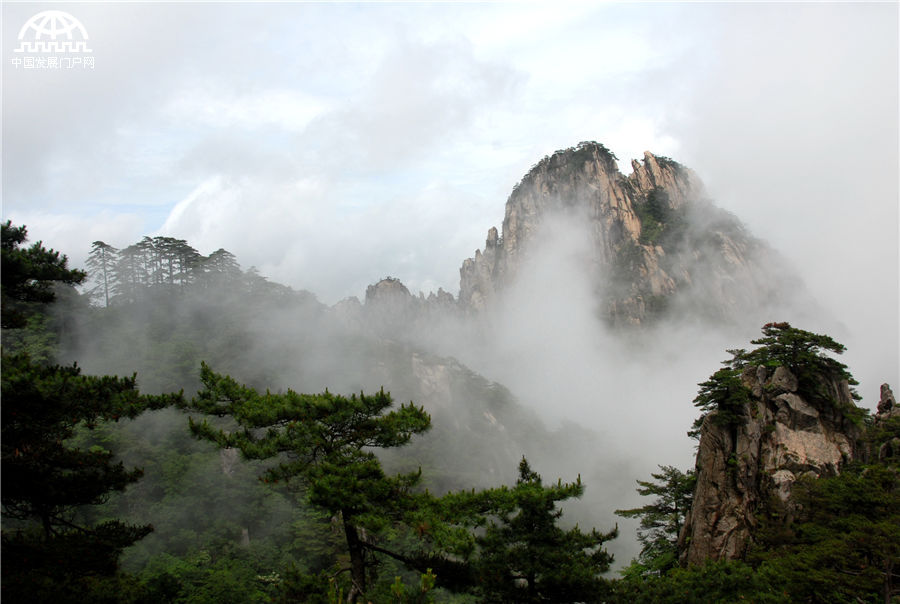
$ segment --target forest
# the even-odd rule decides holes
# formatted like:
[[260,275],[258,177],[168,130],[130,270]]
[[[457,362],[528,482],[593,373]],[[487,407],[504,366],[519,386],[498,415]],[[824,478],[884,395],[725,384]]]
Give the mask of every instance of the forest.
[[[27,227],[2,224],[2,597],[9,602],[246,603],[250,602],[900,602],[900,416],[879,424],[863,408],[855,411],[860,450],[888,452],[857,458],[832,476],[799,480],[794,487],[795,513],[783,514],[776,504],[761,506],[753,543],[739,558],[686,565],[682,530],[696,490],[697,468],[676,468],[663,459],[652,476],[627,476],[646,504],[618,511],[599,527],[572,523],[567,505],[583,496],[596,460],[568,458],[567,478],[540,474],[533,468],[561,442],[498,387],[454,364],[439,363],[407,341],[386,341],[373,332],[353,328],[311,294],[270,282],[222,248],[205,257],[183,240],[151,236],[120,250],[96,241],[84,271],[69,267],[66,255],[27,239]],[[704,419],[727,426],[740,422],[746,390],[738,378],[745,367],[791,365],[803,387],[815,390],[817,375],[836,372],[853,383],[850,371],[833,359],[843,348],[828,337],[780,324],[767,327],[751,352],[740,349],[698,389],[696,438]],[[410,397],[409,359],[429,375],[452,372],[454,396],[474,401],[473,406],[429,409]],[[639,556],[616,565],[608,546],[621,537],[616,518],[638,520]],[[535,445],[528,455],[482,418],[488,415]],[[500,444],[488,458],[473,443],[489,440]],[[577,442],[590,436],[564,426],[562,438]],[[281,323],[289,320],[298,327],[286,334]]]

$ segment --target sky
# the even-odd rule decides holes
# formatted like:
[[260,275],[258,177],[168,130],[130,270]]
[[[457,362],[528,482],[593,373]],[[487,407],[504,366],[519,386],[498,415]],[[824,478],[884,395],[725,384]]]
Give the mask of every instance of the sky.
[[[388,275],[400,278],[412,291],[459,290],[459,266],[502,221],[505,201],[515,183],[543,156],[585,140],[598,140],[618,155],[623,174],[646,149],[694,168],[717,204],[738,216],[754,234],[768,241],[803,277],[809,289],[842,324],[852,371],[898,385],[898,304],[898,3],[253,3],[2,3],[2,219],[28,225],[30,236],[66,253],[74,266],[82,266],[93,240],[123,247],[149,234],[183,238],[205,255],[223,247],[272,280],[312,291],[325,303],[364,294],[366,286]],[[16,64],[19,31],[34,14],[59,9],[78,19],[88,33],[93,69],[29,69]]]

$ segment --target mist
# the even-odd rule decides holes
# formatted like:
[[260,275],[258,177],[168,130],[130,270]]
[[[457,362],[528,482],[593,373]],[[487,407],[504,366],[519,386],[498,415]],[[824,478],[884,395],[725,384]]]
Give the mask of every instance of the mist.
[[[685,435],[698,413],[691,401],[731,348],[747,347],[769,320],[832,336],[849,348],[842,360],[860,382],[861,405],[874,410],[880,383],[900,384],[900,249],[898,245],[898,53],[896,4],[726,5],[690,4],[542,6],[343,5],[67,5],[96,41],[97,69],[91,73],[41,73],[7,68],[12,46],[3,42],[3,215],[83,266],[93,240],[123,247],[148,234],[183,238],[206,254],[223,247],[270,280],[295,289],[219,286],[172,301],[164,296],[130,308],[78,309],[79,317],[62,341],[61,361],[76,361],[89,373],[137,374],[145,391],[196,390],[201,359],[259,389],[348,392],[388,389],[398,402],[413,400],[434,414],[435,430],[391,463],[418,463],[447,477],[437,487],[491,486],[515,480],[515,464],[523,454],[546,481],[583,476],[588,492],[572,510],[575,520],[605,531],[618,522],[621,536],[609,545],[621,566],[637,554],[633,525],[611,512],[642,503],[633,488],[660,464],[691,468],[695,443]],[[710,324],[689,314],[705,301],[687,296],[675,300],[670,319],[627,334],[599,319],[604,276],[592,262],[592,240],[583,215],[548,219],[526,266],[485,312],[416,314],[414,301],[376,312],[363,293],[386,274],[398,278],[413,292],[459,291],[459,268],[503,217],[503,200],[539,157],[589,138],[605,143],[626,162],[646,150],[670,156],[697,171],[714,203],[735,215],[769,250],[753,280],[789,282],[777,300],[747,299],[737,322]],[[186,429],[181,415],[156,414],[138,422],[155,439]],[[33,7],[15,3],[2,5],[4,40],[13,41]]]
[[[769,301],[749,290],[739,292],[748,302],[731,322],[704,318],[702,275],[718,270],[717,265],[696,266],[695,290],[678,294],[664,320],[625,329],[602,320],[600,301],[613,276],[597,265],[590,219],[578,209],[546,216],[525,251],[518,272],[486,310],[475,313],[425,302],[392,280],[385,296],[373,285],[371,297],[326,306],[310,292],[297,292],[255,277],[247,281],[216,283],[178,296],[164,290],[136,304],[84,309],[63,342],[63,361],[76,361],[89,373],[137,373],[144,391],[196,390],[199,361],[206,360],[214,369],[260,389],[349,393],[387,388],[399,402],[422,404],[433,415],[435,428],[410,448],[384,454],[388,468],[427,468],[426,484],[436,491],[512,483],[518,459],[525,455],[546,480],[583,478],[588,490],[581,501],[566,504],[568,521],[607,530],[618,523],[621,536],[608,545],[620,568],[638,554],[634,522],[616,517],[613,510],[643,505],[633,489],[661,464],[692,469],[695,443],[686,434],[699,411],[691,404],[699,384],[718,369],[729,348],[747,347],[765,321],[786,320],[807,329],[836,324],[834,318],[811,298],[802,283],[775,251],[763,245],[749,261],[772,272],[748,277],[743,285],[768,278],[796,289]],[[138,421],[137,433],[151,440],[186,431],[186,418],[180,414],[156,414]],[[714,207],[702,205],[690,217],[689,231],[712,229]],[[276,529],[256,524],[253,533],[266,534]],[[208,463],[214,474],[218,460]]]

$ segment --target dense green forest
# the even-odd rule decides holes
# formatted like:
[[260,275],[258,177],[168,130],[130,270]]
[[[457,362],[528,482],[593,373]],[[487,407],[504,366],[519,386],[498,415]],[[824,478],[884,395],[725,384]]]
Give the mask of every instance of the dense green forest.
[[[678,537],[694,491],[696,472],[664,465],[647,480],[631,475],[647,505],[617,512],[639,521],[640,555],[618,574],[611,572],[615,519],[584,529],[566,519],[566,505],[591,485],[591,467],[568,467],[572,481],[544,480],[531,466],[558,451],[562,441],[514,404],[508,392],[456,364],[347,327],[311,294],[271,283],[221,249],[205,257],[181,240],[155,236],[120,250],[96,241],[85,271],[69,269],[66,257],[37,243],[27,246],[27,230],[5,223],[2,236],[2,596],[10,602],[338,602],[896,602],[900,554],[900,480],[897,454],[874,456],[847,465],[838,476],[800,481],[795,489],[800,512],[789,520],[767,507],[756,542],[744,559],[680,566]],[[789,328],[766,332],[753,352],[734,351],[734,360],[702,385],[695,404],[724,423],[740,421],[741,385],[733,380],[741,363],[791,364],[802,378],[822,369],[850,373],[818,350],[840,351],[830,338]],[[879,425],[860,412],[861,438],[870,450],[900,440],[900,417]],[[413,371],[447,387],[449,401],[468,400],[470,405],[427,411],[415,401],[423,392]],[[565,425],[565,439],[577,451],[591,436]],[[530,442],[531,450],[521,450],[511,432]],[[288,333],[277,326],[288,322],[298,327]]]

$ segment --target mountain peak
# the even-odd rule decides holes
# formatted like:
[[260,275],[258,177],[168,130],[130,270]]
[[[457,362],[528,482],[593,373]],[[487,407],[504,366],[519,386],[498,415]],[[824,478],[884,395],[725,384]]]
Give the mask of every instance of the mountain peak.
[[764,278],[760,261],[768,250],[762,243],[748,236],[738,220],[708,203],[702,183],[694,172],[673,159],[646,151],[642,160],[631,161],[632,173],[626,177],[619,171],[615,154],[599,142],[587,141],[570,148],[557,151],[536,163],[513,189],[507,201],[501,235],[495,227],[490,230],[484,248],[465,261],[460,270],[460,303],[469,313],[485,309],[528,268],[530,255],[539,252],[547,230],[542,227],[555,217],[565,216],[586,229],[591,243],[584,262],[597,295],[599,314],[614,324],[639,324],[660,314],[677,295],[692,293],[701,304],[695,309],[712,318],[727,319],[776,293],[770,279]]

